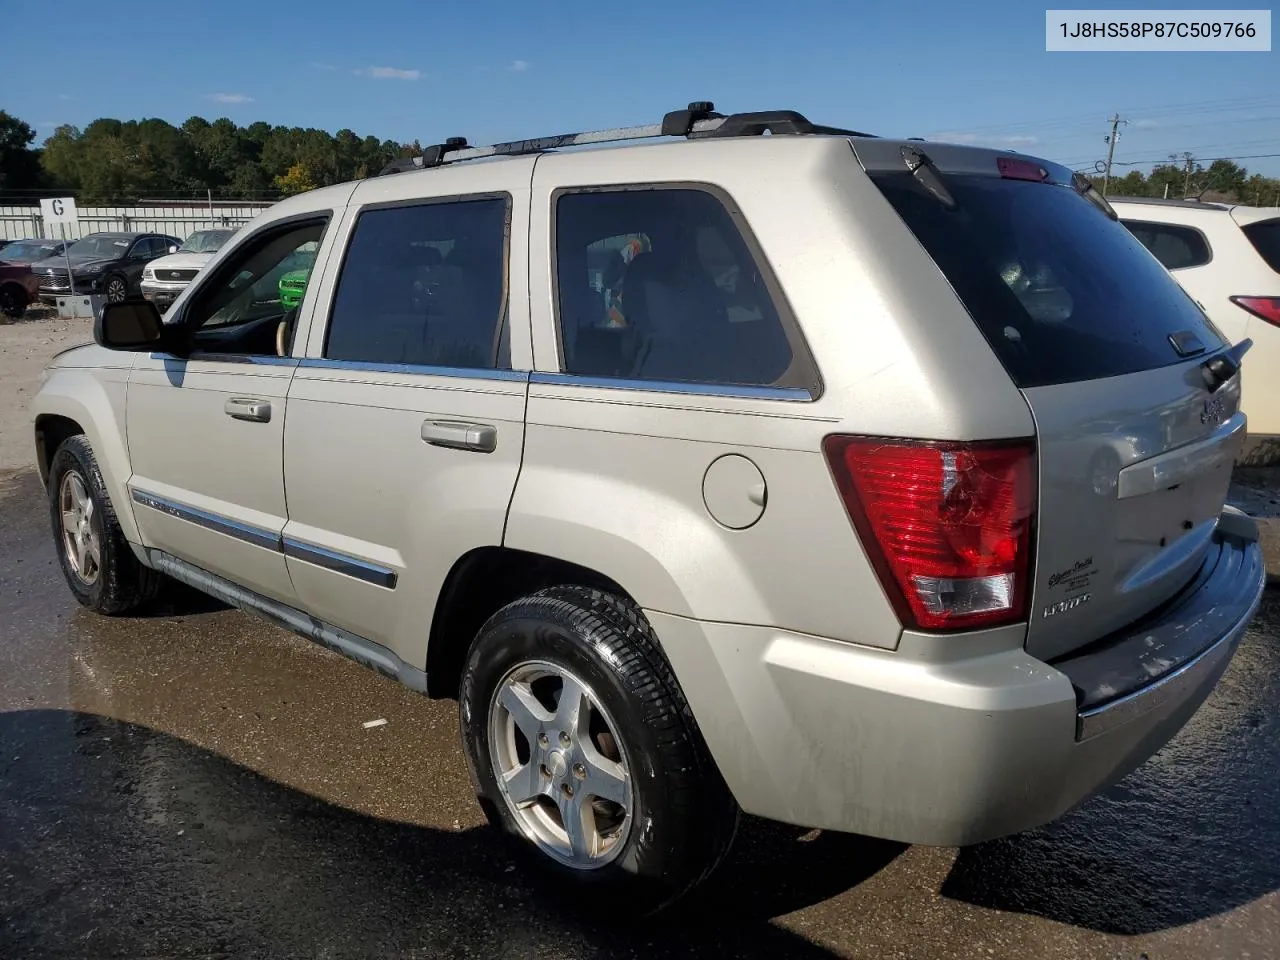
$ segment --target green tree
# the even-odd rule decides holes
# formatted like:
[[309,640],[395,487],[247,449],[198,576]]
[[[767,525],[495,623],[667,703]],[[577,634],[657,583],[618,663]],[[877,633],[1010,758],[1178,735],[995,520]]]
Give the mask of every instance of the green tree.
[[35,138],[35,132],[28,124],[4,111],[0,111],[0,190],[30,189],[39,186],[41,181],[41,167],[39,153],[31,148]]

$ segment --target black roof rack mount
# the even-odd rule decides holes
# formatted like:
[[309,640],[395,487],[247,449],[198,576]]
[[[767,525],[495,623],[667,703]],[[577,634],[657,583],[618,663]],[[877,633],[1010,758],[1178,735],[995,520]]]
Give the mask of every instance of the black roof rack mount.
[[395,160],[382,169],[381,175],[430,168],[449,163],[495,156],[527,155],[568,147],[666,137],[682,137],[690,139],[771,135],[800,135],[805,134],[868,137],[873,135],[857,131],[814,124],[798,112],[789,110],[750,112],[725,115],[716,112],[711,101],[694,101],[684,109],[668,112],[660,123],[565,134],[479,146],[469,145],[465,137],[454,137],[426,148],[422,155]]

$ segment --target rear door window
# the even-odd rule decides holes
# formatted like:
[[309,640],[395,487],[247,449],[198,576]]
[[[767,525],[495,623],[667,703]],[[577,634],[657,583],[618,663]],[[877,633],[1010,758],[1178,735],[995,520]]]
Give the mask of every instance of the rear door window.
[[1210,262],[1212,258],[1208,242],[1200,231],[1190,227],[1153,222],[1124,220],[1123,224],[1168,270],[1181,269],[1205,265]]
[[1246,236],[1264,260],[1273,271],[1280,273],[1280,218],[1248,224],[1242,228]]
[[908,172],[874,173],[872,178],[945,275],[1014,381],[1023,388],[1117,376],[1183,362],[1169,340],[1174,333],[1190,332],[1209,352],[1225,345],[1196,304],[1162,266],[1122,224],[1112,221],[1071,187],[977,175],[943,175],[956,204],[950,210]]

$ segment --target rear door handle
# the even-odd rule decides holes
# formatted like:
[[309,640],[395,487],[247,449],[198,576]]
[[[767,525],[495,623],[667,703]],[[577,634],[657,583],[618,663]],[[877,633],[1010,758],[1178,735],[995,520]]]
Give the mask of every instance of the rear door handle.
[[230,398],[225,401],[224,408],[225,413],[235,419],[254,422],[269,422],[271,417],[271,405],[269,401],[247,398]]
[[428,420],[423,423],[421,430],[421,438],[428,443],[436,446],[489,453],[496,449],[497,431],[493,425],[473,422],[434,420]]

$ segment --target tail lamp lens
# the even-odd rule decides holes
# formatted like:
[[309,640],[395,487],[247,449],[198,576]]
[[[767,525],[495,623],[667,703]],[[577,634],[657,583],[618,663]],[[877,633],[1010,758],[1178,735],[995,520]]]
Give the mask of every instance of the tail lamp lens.
[[1033,441],[985,443],[934,443],[832,435],[825,441],[825,452],[850,518],[890,597],[907,627],[931,630],[960,630],[1025,620],[1031,573],[1032,532],[1036,502],[1035,453]]

